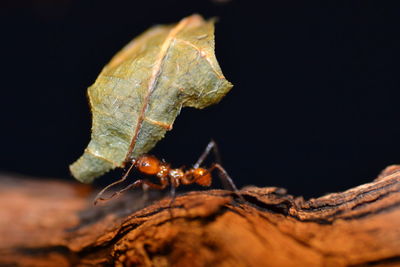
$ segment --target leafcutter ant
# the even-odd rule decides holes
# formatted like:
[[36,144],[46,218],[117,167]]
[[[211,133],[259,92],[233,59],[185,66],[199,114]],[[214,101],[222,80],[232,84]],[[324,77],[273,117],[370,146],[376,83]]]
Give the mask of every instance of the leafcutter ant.
[[[149,155],[144,155],[132,161],[130,167],[121,179],[107,186],[98,193],[93,204],[96,204],[100,201],[104,201],[109,200],[117,196],[130,189],[145,186],[149,188],[161,190],[165,189],[169,185],[171,189],[172,200],[175,196],[175,189],[180,185],[197,184],[206,187],[210,187],[212,180],[212,171],[217,170],[219,171],[219,177],[224,187],[231,190],[231,191],[238,192],[238,190],[231,178],[222,166],[217,146],[215,142],[211,140],[202,154],[192,168],[185,170],[183,167],[179,168],[171,168],[170,164],[160,160],[153,156]],[[144,175],[156,176],[159,180],[159,184],[157,184],[145,179],[140,179],[120,190],[114,193],[109,198],[103,198],[102,196],[106,190],[113,186],[121,183],[125,181],[130,173],[135,168]],[[204,161],[211,151],[213,149],[217,163],[212,164],[210,168],[202,168],[200,166]]]

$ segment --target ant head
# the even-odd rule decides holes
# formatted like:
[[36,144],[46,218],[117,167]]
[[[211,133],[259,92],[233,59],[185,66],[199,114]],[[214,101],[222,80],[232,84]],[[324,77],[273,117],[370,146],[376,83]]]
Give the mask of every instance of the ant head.
[[143,173],[149,175],[156,175],[160,170],[160,162],[156,157],[147,155],[144,155],[139,158],[136,164],[138,170]]
[[201,168],[195,168],[192,172],[193,177],[195,182],[200,185],[203,186],[210,186],[211,184],[212,178],[210,173],[207,169]]

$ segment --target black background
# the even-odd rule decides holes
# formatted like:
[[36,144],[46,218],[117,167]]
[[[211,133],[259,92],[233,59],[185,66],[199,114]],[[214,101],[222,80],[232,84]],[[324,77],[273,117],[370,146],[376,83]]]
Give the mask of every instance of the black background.
[[[377,1],[328,1],[324,4],[301,1],[121,1],[36,0],[32,1],[2,1],[0,5],[1,44],[1,120],[0,171],[60,179],[73,179],[69,174],[68,165],[81,155],[89,140],[91,121],[86,96],[86,88],[93,83],[102,68],[117,51],[135,36],[157,23],[173,23],[193,13],[199,13],[206,17],[219,16],[216,28],[216,54],[224,74],[235,86],[220,104],[203,110],[185,109],[175,122],[174,127],[152,152],[177,166],[192,164],[212,137],[218,142],[225,167],[238,185],[279,186],[289,189],[290,193],[310,197],[347,188],[370,181],[387,165],[400,163],[400,139],[399,81],[395,53],[399,48],[399,10],[393,6],[379,6]],[[122,171],[115,171],[100,179],[100,183],[107,183],[119,177]]]

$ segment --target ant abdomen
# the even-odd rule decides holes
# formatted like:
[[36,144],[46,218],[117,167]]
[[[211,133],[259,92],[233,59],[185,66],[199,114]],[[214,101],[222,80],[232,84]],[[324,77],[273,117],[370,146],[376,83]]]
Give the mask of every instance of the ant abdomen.
[[201,168],[194,168],[187,171],[186,171],[184,176],[181,180],[182,184],[189,184],[196,183],[202,186],[210,186],[212,178],[210,173],[207,169]]
[[211,174],[207,169],[201,168],[196,168],[192,170],[192,171],[194,179],[195,182],[200,185],[203,186],[207,187],[211,185],[212,178]]

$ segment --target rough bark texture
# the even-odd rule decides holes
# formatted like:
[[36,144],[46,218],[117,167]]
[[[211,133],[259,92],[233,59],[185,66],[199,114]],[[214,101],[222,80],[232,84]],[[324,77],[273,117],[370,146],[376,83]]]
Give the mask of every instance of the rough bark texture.
[[178,196],[172,208],[168,208],[170,201],[167,197],[143,208],[144,203],[138,194],[128,194],[101,207],[92,207],[93,193],[91,187],[73,183],[37,180],[7,176],[0,177],[0,266],[173,266],[400,266],[400,166],[390,166],[376,180],[341,193],[335,193],[307,201],[286,194],[285,189],[248,187],[240,191],[243,199],[233,193],[221,190],[197,191]]

